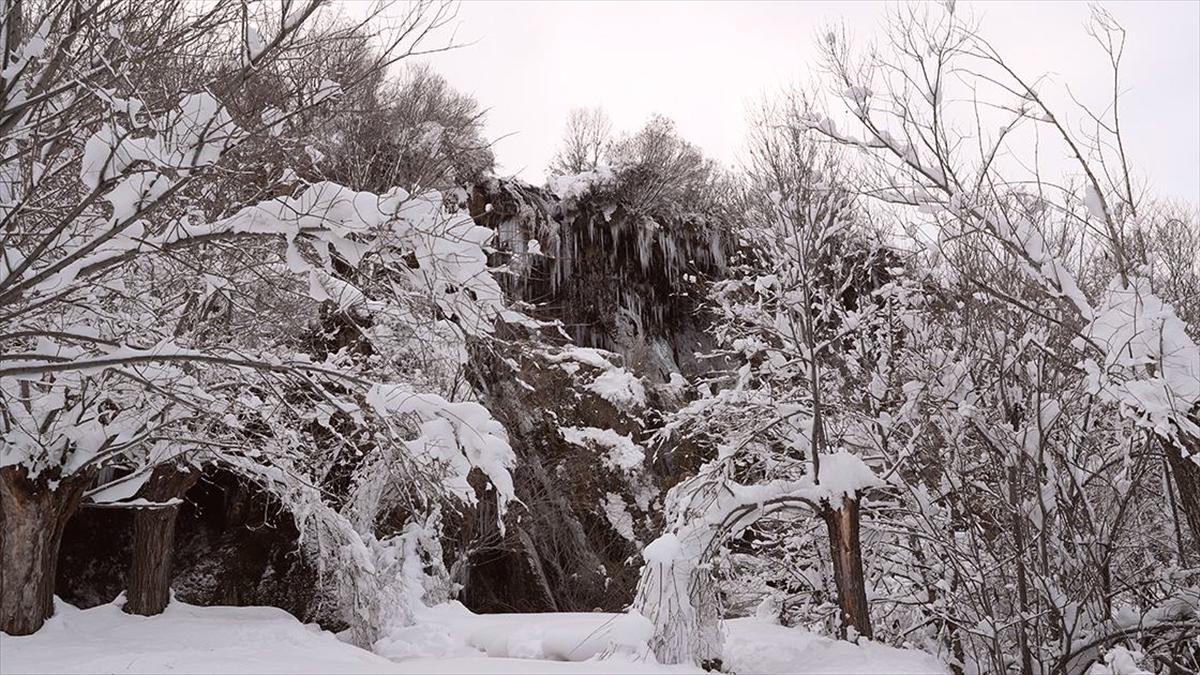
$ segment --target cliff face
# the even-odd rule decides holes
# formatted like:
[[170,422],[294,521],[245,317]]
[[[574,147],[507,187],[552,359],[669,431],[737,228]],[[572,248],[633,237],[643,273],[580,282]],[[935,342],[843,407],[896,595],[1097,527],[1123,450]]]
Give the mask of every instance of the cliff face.
[[707,346],[701,333],[706,321],[698,305],[706,280],[723,273],[729,243],[719,224],[691,214],[636,213],[624,206],[612,174],[599,171],[553,179],[550,185],[539,188],[515,179],[493,179],[473,188],[467,206],[477,222],[498,232],[494,262],[505,267],[504,286],[512,298],[528,303],[531,316],[560,321],[576,345],[604,349],[621,354],[630,368],[653,381],[670,382],[672,372],[688,376],[706,369],[693,355]]
[[[509,325],[501,342],[477,353],[472,376],[485,404],[505,425],[518,458],[515,489],[522,504],[511,509],[503,533],[483,516],[457,531],[459,548],[471,561],[458,576],[465,604],[479,611],[562,611],[619,610],[630,603],[640,564],[640,549],[661,529],[661,499],[666,490],[700,461],[684,447],[660,448],[650,443],[661,412],[679,407],[682,382],[704,372],[708,366],[695,355],[711,347],[704,331],[708,319],[699,306],[707,280],[723,273],[727,243],[719,227],[695,218],[633,213],[622,204],[610,176],[595,172],[535,187],[514,179],[494,179],[473,188],[467,205],[477,222],[498,232],[492,263],[502,269],[502,285],[509,296],[542,325]],[[625,388],[641,395],[614,395],[610,384],[623,382]],[[613,462],[613,454],[625,451],[627,462]]]

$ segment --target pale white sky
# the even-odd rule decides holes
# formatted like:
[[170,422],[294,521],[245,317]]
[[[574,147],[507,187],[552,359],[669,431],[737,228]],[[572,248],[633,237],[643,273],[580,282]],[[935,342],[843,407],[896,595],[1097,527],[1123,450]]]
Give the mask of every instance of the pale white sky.
[[[726,164],[735,163],[745,138],[747,107],[788,83],[809,81],[817,66],[814,36],[832,21],[840,21],[863,42],[877,35],[888,5],[880,2],[467,2],[461,4],[456,22],[458,42],[474,44],[428,58],[451,83],[489,107],[488,130],[493,138],[504,136],[494,147],[503,172],[538,181],[555,149],[571,107],[603,105],[618,130],[634,130],[653,112],[673,117],[683,135]],[[1111,2],[1104,5],[1128,30],[1124,72],[1123,126],[1136,169],[1154,185],[1157,194],[1200,203],[1200,2],[1179,0],[1172,2]],[[980,19],[983,33],[1026,75],[1049,71],[1087,101],[1100,102],[1109,84],[1105,56],[1083,30],[1090,11],[1085,2],[1006,2],[959,3],[957,12],[968,11]]]

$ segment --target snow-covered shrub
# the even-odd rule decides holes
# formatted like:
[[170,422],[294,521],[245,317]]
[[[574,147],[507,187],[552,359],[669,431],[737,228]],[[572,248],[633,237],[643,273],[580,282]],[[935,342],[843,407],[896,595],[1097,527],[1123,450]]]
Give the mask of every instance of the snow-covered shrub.
[[[445,17],[438,7],[419,7],[402,18],[397,40],[357,54],[354,73],[307,56],[356,42],[357,28],[312,21],[321,3],[257,3],[217,2],[201,11],[139,2],[80,17],[55,6],[19,6],[4,15],[5,51],[0,216],[13,225],[0,234],[0,301],[6,314],[0,380],[0,494],[5,502],[4,541],[26,541],[26,552],[5,549],[0,625],[20,633],[36,629],[52,606],[52,569],[62,523],[84,499],[116,507],[175,508],[181,493],[150,504],[137,496],[160,467],[219,463],[275,492],[342,583],[359,641],[368,641],[381,623],[408,620],[408,595],[386,580],[403,566],[403,547],[374,532],[384,485],[346,484],[360,464],[407,486],[411,515],[420,519],[443,500],[475,499],[465,479],[473,469],[486,475],[500,509],[511,499],[511,453],[504,431],[460,384],[468,339],[488,340],[503,303],[484,248],[494,234],[465,215],[448,213],[441,194],[392,188],[370,193],[311,178],[313,127],[414,44]],[[363,507],[358,515],[343,512],[344,501]],[[234,26],[246,43],[223,39]]]

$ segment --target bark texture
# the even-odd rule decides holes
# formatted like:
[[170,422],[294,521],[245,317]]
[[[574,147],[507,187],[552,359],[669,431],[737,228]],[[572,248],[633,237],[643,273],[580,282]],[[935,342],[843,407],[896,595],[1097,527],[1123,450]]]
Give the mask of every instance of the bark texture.
[[[169,603],[176,520],[179,509],[178,504],[166,507],[138,509],[133,518],[134,536],[127,599],[124,609],[127,613],[149,616],[161,613]],[[195,469],[168,464],[156,468],[145,486],[139,492],[139,496],[153,502],[163,502],[182,497],[195,483],[200,473]]]
[[827,508],[822,515],[828,528],[835,581],[841,617],[840,634],[845,637],[846,628],[852,626],[861,637],[872,638],[872,630],[865,585],[860,537],[860,512],[858,500],[845,497],[840,509]]
[[[1164,439],[1164,449],[1177,492],[1180,508],[1183,513],[1192,537],[1193,549],[1200,548],[1200,467],[1195,458],[1200,458],[1200,439],[1180,431],[1174,439]],[[1200,425],[1200,413],[1193,413],[1193,421]],[[1200,551],[1193,550],[1189,556],[1200,555]]]
[[46,477],[30,479],[23,467],[9,466],[0,469],[0,630],[11,635],[28,635],[36,632],[53,613],[54,584],[61,538],[66,523],[81,501],[84,490],[90,481],[90,474],[71,476],[58,480],[54,488]]

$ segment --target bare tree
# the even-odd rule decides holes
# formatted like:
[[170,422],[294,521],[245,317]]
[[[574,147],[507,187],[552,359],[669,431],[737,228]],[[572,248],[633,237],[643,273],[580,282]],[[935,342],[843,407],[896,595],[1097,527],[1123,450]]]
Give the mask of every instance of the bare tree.
[[[1177,496],[1170,499],[1185,511],[1194,538],[1199,534],[1200,348],[1147,269],[1146,247],[1137,241],[1151,226],[1147,200],[1136,191],[1121,129],[1120,70],[1125,34],[1110,16],[1097,9],[1088,28],[1110,67],[1111,94],[1102,108],[1054,106],[1049,80],[1020,73],[951,5],[897,9],[883,47],[859,53],[841,35],[831,30],[823,40],[831,94],[843,103],[853,126],[840,129],[833,116],[816,111],[802,125],[857,154],[863,169],[855,185],[909,222],[913,245],[950,276],[940,281],[963,308],[942,316],[956,332],[931,331],[928,338],[978,357],[961,361],[933,353],[920,357],[942,372],[931,391],[995,410],[994,420],[974,419],[965,438],[946,411],[932,450],[956,458],[946,465],[953,517],[981,531],[1000,532],[1016,555],[996,567],[1008,581],[1004,591],[972,580],[973,571],[998,552],[981,535],[967,534],[973,548],[944,547],[953,567],[928,566],[950,577],[929,595],[969,596],[959,615],[944,617],[945,638],[961,669],[968,660],[1001,671],[1014,657],[1021,672],[1083,672],[1107,648],[1124,642],[1130,634],[1110,619],[1113,604],[1137,596],[1139,604],[1168,603],[1188,591],[1141,574],[1138,562],[1121,558],[1118,541],[1137,536],[1142,550],[1161,552],[1166,538],[1144,533],[1129,521],[1133,512],[1160,519],[1165,511],[1161,493],[1129,490],[1168,465]],[[1143,645],[1168,663],[1191,633],[1177,612],[1147,622]],[[981,633],[972,629],[972,615],[994,615],[1002,606],[1015,617],[1001,632]],[[1004,473],[963,465],[962,454],[981,450],[1004,461]],[[1049,145],[1072,163],[1061,180],[1043,163]],[[1122,477],[1101,478],[1121,455],[1129,462]],[[984,503],[1001,505],[1004,518],[988,513]],[[1114,444],[1105,434],[1123,434],[1129,445]],[[1165,449],[1166,462],[1155,456],[1155,437]],[[1108,416],[1118,428],[1105,431],[1098,421]]]
[[617,198],[633,213],[644,216],[660,213],[678,214],[683,218],[724,216],[729,187],[724,172],[696,146],[682,138],[672,120],[660,115],[653,115],[642,128],[613,142],[608,150],[608,161],[617,173]]
[[484,131],[485,110],[471,97],[452,88],[447,81],[426,63],[405,68],[398,81],[381,81],[354,109],[329,120],[318,134],[324,139],[320,146],[325,157],[317,166],[321,175],[359,189],[383,190],[396,186],[415,192],[431,189],[446,191],[470,186],[482,180],[494,167],[494,157]]
[[600,106],[592,108],[573,108],[569,115],[560,146],[547,171],[552,175],[572,175],[594,170],[604,161],[612,140],[612,126],[607,114]]
[[[636,606],[659,627],[653,644],[659,658],[671,662],[719,658],[719,645],[707,644],[706,631],[713,630],[714,581],[708,564],[734,535],[766,518],[786,518],[790,528],[804,529],[803,520],[823,520],[827,533],[827,553],[813,552],[829,562],[838,606],[830,624],[843,637],[873,636],[860,532],[861,501],[878,483],[860,448],[873,436],[876,402],[860,394],[878,373],[866,365],[890,348],[889,304],[873,299],[883,280],[878,273],[888,256],[863,228],[849,192],[843,186],[837,155],[816,143],[809,132],[794,124],[802,112],[785,101],[779,110],[768,110],[756,123],[744,191],[743,216],[733,233],[744,244],[727,279],[714,283],[708,302],[721,355],[733,368],[710,381],[711,390],[667,420],[663,438],[692,438],[717,445],[714,458],[694,477],[673,488],[669,502],[681,511],[669,511],[670,534],[685,546],[682,553],[664,562],[649,548]],[[690,597],[676,597],[685,587]]]
[[[1056,111],[1039,92],[1039,83],[1017,73],[994,47],[950,12],[939,18],[928,8],[901,10],[891,35],[898,62],[888,63],[881,58],[855,63],[843,40],[831,33],[826,43],[827,60],[851,112],[867,136],[859,139],[838,132],[825,116],[808,123],[834,141],[865,150],[878,170],[874,195],[893,203],[943,209],[950,219],[941,226],[968,237],[963,242],[988,242],[1015,256],[1056,303],[1065,299],[1060,321],[1074,329],[1095,358],[1109,359],[1116,346],[1097,333],[1096,308],[1083,292],[1073,274],[1047,245],[1057,232],[1070,233],[1077,251],[1101,248],[1111,258],[1115,276],[1114,293],[1150,293],[1149,283],[1134,277],[1141,264],[1130,241],[1140,217],[1141,200],[1135,191],[1120,125],[1120,66],[1126,34],[1107,13],[1097,9],[1088,28],[1109,60],[1113,89],[1105,112],[1079,105],[1077,112],[1092,123],[1094,131],[1071,132],[1066,111]],[[1164,383],[1169,406],[1149,408],[1129,394],[1128,384],[1152,374],[1113,368],[1106,392],[1141,415],[1183,459],[1200,450],[1200,420],[1193,418],[1200,391],[1191,391],[1196,374],[1180,361],[1179,381]],[[1035,161],[1015,168],[1002,158],[1009,137],[1030,126],[1046,129],[1071,160],[1080,177],[1076,185],[1055,183]],[[974,139],[974,155],[968,159],[968,136],[955,127],[960,115],[951,72],[969,77],[966,88],[977,92],[972,100],[977,129],[992,121],[982,110],[1001,117],[999,132]],[[1170,345],[1160,367],[1172,369],[1174,361],[1190,359],[1194,345]],[[1180,489],[1189,491],[1199,482],[1192,477],[1194,462],[1183,462]],[[1200,499],[1189,495],[1189,522],[1200,527]],[[985,292],[995,291],[984,278],[972,280]],[[981,98],[994,91],[994,100]]]

